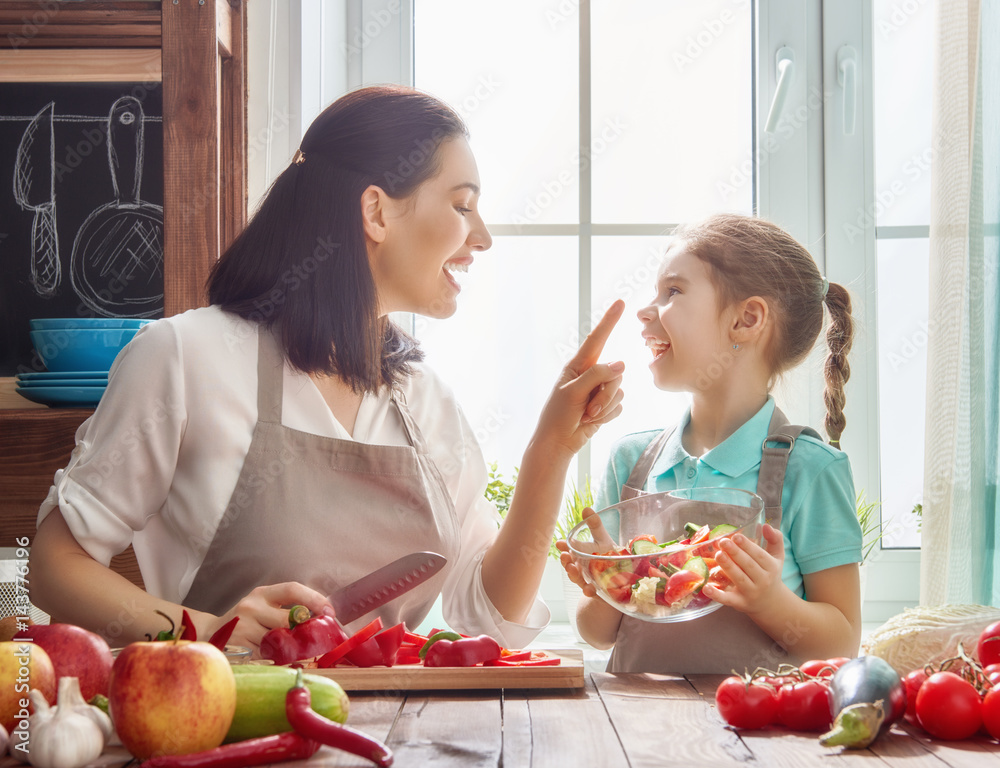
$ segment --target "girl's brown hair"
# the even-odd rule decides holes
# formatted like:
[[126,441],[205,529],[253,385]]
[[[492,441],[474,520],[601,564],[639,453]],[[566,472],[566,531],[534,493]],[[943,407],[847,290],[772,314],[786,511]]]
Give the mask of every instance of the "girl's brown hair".
[[674,236],[684,241],[688,251],[708,265],[720,299],[720,307],[725,308],[752,296],[759,296],[768,301],[775,321],[770,345],[764,352],[773,377],[791,369],[805,358],[813,347],[822,328],[824,302],[831,315],[825,339],[829,349],[824,366],[826,416],[823,423],[832,445],[838,446],[846,422],[843,411],[845,401],[844,386],[850,375],[848,357],[854,334],[850,296],[844,287],[835,283],[826,284],[809,252],[789,234],[774,224],[761,219],[733,214],[719,214],[678,230]]
[[361,194],[373,184],[395,199],[406,198],[439,170],[438,148],[445,140],[468,136],[465,124],[452,109],[434,97],[403,86],[378,86],[359,89],[340,98],[318,115],[304,135],[295,159],[275,180],[255,215],[213,268],[208,284],[209,302],[275,331],[292,366],[306,373],[338,374],[355,392],[374,392],[410,373],[412,363],[423,358],[417,342],[386,317],[379,317],[375,282],[370,267],[360,205]]

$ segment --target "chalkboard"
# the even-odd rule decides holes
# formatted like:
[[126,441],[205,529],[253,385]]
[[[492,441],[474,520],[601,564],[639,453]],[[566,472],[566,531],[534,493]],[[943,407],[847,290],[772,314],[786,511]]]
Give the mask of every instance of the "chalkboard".
[[162,91],[160,83],[0,83],[0,377],[45,368],[31,346],[28,319],[51,317],[100,317],[155,318],[163,315],[163,146]]

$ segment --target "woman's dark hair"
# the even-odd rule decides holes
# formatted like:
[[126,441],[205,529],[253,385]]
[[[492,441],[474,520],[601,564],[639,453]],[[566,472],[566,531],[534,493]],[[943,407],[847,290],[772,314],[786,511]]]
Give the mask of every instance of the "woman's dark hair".
[[702,221],[681,228],[674,235],[684,241],[690,253],[707,263],[723,309],[751,296],[759,296],[769,300],[775,319],[775,333],[765,353],[772,375],[781,374],[801,362],[813,348],[823,326],[825,305],[831,317],[825,333],[828,352],[824,365],[826,415],[824,425],[832,444],[838,446],[846,421],[843,410],[845,403],[844,387],[850,375],[848,358],[854,334],[850,295],[843,285],[825,282],[808,250],[777,225],[758,218],[727,213],[714,215]]
[[208,300],[225,310],[275,330],[291,365],[304,372],[340,376],[356,393],[374,392],[410,373],[410,364],[423,358],[417,342],[386,317],[379,317],[376,288],[369,264],[360,201],[363,190],[374,184],[396,199],[405,198],[439,170],[438,147],[446,140],[469,135],[464,122],[451,108],[430,95],[400,86],[378,86],[351,91],[326,108],[313,122],[300,143],[301,154],[275,180],[249,223],[216,263],[208,280]]

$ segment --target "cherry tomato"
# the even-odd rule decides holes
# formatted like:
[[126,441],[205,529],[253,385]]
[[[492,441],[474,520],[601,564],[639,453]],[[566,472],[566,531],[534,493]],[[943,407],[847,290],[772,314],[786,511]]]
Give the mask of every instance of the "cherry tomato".
[[831,663],[827,660],[818,660],[808,660],[801,664],[799,668],[804,674],[811,676],[820,676],[826,678],[832,677],[835,669]]
[[827,684],[817,680],[809,680],[789,685],[783,686],[778,695],[778,717],[781,723],[792,730],[803,731],[823,731],[828,729],[832,722],[831,704],[832,695]]
[[917,723],[916,710],[916,702],[919,689],[928,677],[923,668],[913,670],[903,677],[903,681],[905,689],[907,706],[904,718],[911,723]]
[[977,646],[977,653],[980,664],[984,667],[994,664],[1000,663],[1000,620],[986,627],[981,634]]
[[985,696],[982,702],[982,718],[984,726],[989,735],[996,739],[1000,740],[1000,684],[996,684],[990,689]]
[[833,669],[839,669],[842,665],[851,660],[849,657],[844,657],[833,657],[826,660],[826,663],[835,668]]
[[991,686],[1000,683],[1000,664],[991,664],[984,667],[984,672],[990,682]]
[[739,676],[729,676],[718,686],[716,693],[716,705],[720,714],[727,723],[737,728],[750,729],[760,729],[774,722],[778,706],[778,697],[770,686],[755,683],[748,685]]
[[973,685],[953,672],[938,672],[933,674],[921,685],[916,698],[916,715],[919,725],[933,737],[949,740],[958,740],[970,737],[978,731],[982,723],[982,706],[979,694]]

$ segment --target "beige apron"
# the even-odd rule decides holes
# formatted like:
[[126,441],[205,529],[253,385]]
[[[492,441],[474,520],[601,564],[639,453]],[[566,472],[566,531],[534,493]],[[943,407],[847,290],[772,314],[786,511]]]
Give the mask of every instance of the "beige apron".
[[[742,672],[744,668],[751,671],[759,666],[774,669],[782,662],[795,662],[794,653],[790,654],[740,611],[724,606],[709,614],[695,620],[658,624],[623,616],[607,669],[611,672],[651,672],[665,674]],[[764,499],[766,521],[777,529],[781,522],[781,498],[788,458],[796,438],[803,432],[819,438],[812,428],[790,425],[782,412],[776,407],[768,428],[768,436],[764,444],[756,492]],[[621,491],[622,501],[646,493],[642,489],[656,459],[674,430],[669,428],[657,436],[640,457]]]
[[370,445],[301,432],[281,425],[284,359],[273,335],[261,329],[258,347],[258,419],[239,479],[213,539],[183,603],[188,607],[221,615],[257,586],[290,581],[302,582],[325,595],[406,554],[427,549],[444,555],[450,564],[426,582],[347,626],[353,631],[379,615],[386,627],[404,620],[409,628],[415,628],[428,613],[457,557],[460,544],[459,527],[453,501],[400,392],[390,395],[404,426],[410,446]]

